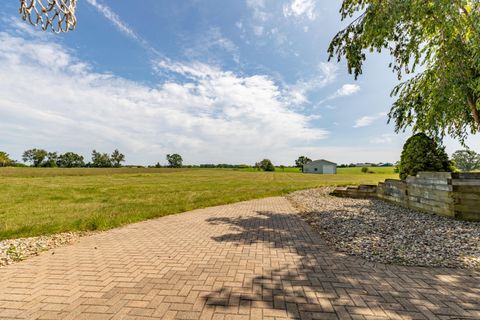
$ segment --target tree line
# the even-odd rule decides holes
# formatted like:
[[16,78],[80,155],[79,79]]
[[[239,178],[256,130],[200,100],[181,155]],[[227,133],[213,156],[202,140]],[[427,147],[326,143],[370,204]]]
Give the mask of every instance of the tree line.
[[[183,159],[181,155],[177,154],[167,154],[166,159],[168,163],[168,167],[175,168],[188,167],[193,168],[191,167],[206,168],[233,168],[238,169],[251,168],[253,167],[243,164],[239,165],[227,164],[201,164],[198,166],[183,166]],[[256,163],[252,166],[258,170],[269,171],[275,171],[275,167],[272,162],[268,159],[264,159],[261,161]],[[159,162],[154,167],[162,167]]]
[[[46,150],[34,148],[23,152],[22,157],[23,162],[33,167],[51,167],[70,168],[93,167],[102,168],[117,167],[121,167],[123,162],[125,162],[125,155],[121,153],[118,149],[114,150],[111,154],[98,152],[95,150],[92,151],[90,162],[85,162],[84,156],[73,152],[68,152],[61,154],[57,152],[50,152]],[[14,160],[5,152],[0,152],[0,166],[21,166],[21,164]]]
[[[396,170],[403,178],[409,175],[414,175],[420,171],[454,171],[458,170],[466,172],[480,169],[480,154],[468,149],[455,151],[450,160],[443,147],[439,146],[435,140],[422,133],[412,136],[406,143],[403,150],[401,160],[397,163]],[[43,149],[29,149],[23,153],[22,160],[34,167],[45,167],[78,168],[84,167],[99,168],[115,168],[122,167],[126,157],[117,149],[110,154],[92,151],[90,162],[86,162],[82,155],[72,152],[60,154],[56,152],[49,152]],[[276,169],[271,160],[267,159],[257,162],[252,166],[244,164],[237,165],[233,164],[214,164],[184,165],[182,156],[176,153],[165,155],[168,165],[164,166],[159,163],[148,167],[193,168],[221,168],[244,169],[253,168],[259,171],[275,171]],[[9,157],[8,153],[0,151],[0,167],[15,166],[25,166]],[[300,156],[292,167],[297,167],[301,172],[304,165],[312,161],[308,156]],[[284,171],[285,166],[281,165],[277,167]],[[353,165],[340,165],[339,167],[357,166]]]

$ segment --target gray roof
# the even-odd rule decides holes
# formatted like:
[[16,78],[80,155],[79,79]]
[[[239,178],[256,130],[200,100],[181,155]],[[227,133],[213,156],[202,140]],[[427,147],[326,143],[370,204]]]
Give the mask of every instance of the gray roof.
[[333,165],[337,165],[336,163],[322,159],[318,160],[312,161],[308,163],[307,164],[307,165],[314,164],[318,164],[325,163]]

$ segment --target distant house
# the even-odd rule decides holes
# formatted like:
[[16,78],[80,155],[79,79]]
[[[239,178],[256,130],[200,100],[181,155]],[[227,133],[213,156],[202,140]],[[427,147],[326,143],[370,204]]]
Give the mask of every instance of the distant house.
[[372,163],[356,163],[355,166],[358,167],[370,167],[375,165]]
[[319,160],[316,160],[308,163],[303,166],[303,172],[305,173],[318,174],[336,174],[337,170],[337,164],[323,159]]

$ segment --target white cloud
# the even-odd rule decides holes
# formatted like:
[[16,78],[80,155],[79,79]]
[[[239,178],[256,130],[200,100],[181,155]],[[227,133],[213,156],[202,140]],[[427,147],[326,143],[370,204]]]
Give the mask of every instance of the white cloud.
[[368,116],[363,116],[355,121],[355,125],[352,127],[357,128],[369,126],[377,119],[376,117]]
[[264,32],[264,27],[260,25],[256,25],[254,26],[253,27],[253,31],[255,35],[259,37],[263,36]]
[[194,42],[193,46],[188,47],[185,51],[185,55],[191,59],[195,59],[209,57],[216,54],[212,50],[216,49],[220,49],[230,54],[235,62],[238,63],[240,62],[240,57],[239,50],[235,43],[223,35],[220,29],[215,27],[209,29],[205,35],[200,37]]
[[132,28],[131,28],[124,22],[120,18],[120,17],[107,6],[103,4],[99,3],[95,0],[87,0],[85,1],[91,5],[106,18],[120,31],[131,38],[135,40],[140,40],[140,36],[135,33]]
[[266,10],[265,0],[246,0],[246,4],[249,8],[253,9],[254,14],[254,18],[261,21],[265,21],[269,19],[270,15],[269,14]]
[[323,75],[325,84],[331,83],[332,82],[336,79],[338,71],[338,67],[336,64],[327,62],[324,62],[320,63],[319,68]]
[[352,127],[357,128],[366,127],[371,125],[372,124],[377,120],[381,118],[386,116],[386,113],[382,112],[372,116],[364,116],[356,120],[354,126]]
[[283,13],[285,17],[306,17],[310,20],[316,20],[315,4],[315,0],[292,0],[289,4],[285,4],[283,8]]
[[305,80],[300,80],[289,88],[289,94],[291,103],[296,105],[303,104],[309,102],[307,95],[311,91],[317,89],[322,88],[331,83],[335,81],[338,71],[338,65],[331,63],[323,62],[319,64],[318,69],[319,74],[311,79]]
[[284,90],[269,77],[264,75],[242,76],[215,66],[199,63],[183,63],[164,59],[157,62],[157,70],[173,74],[184,80],[171,80],[152,86],[128,80],[114,75],[94,72],[87,64],[77,59],[72,52],[60,44],[33,38],[28,40],[4,32],[0,34],[0,73],[10,77],[0,77],[0,144],[13,154],[19,155],[25,148],[40,147],[61,152],[72,150],[88,155],[91,149],[110,151],[117,147],[125,153],[130,163],[154,163],[163,159],[166,153],[177,152],[182,154],[188,163],[221,162],[251,163],[263,157],[270,157],[274,160],[285,158],[285,150],[295,153],[298,148],[307,146],[327,137],[328,131],[311,126],[312,118],[291,110],[284,96]]
[[107,5],[100,3],[96,0],[86,0],[86,2],[92,6],[108,20],[122,33],[128,37],[136,41],[146,49],[153,53],[158,54],[158,52],[144,39],[139,35],[125,22],[109,7]]
[[382,134],[378,136],[373,137],[370,141],[373,144],[388,144],[392,143],[394,135],[392,134],[388,134],[388,133],[386,134]]
[[352,95],[360,91],[360,86],[356,84],[345,84],[335,92],[332,98],[343,97]]
[[325,103],[331,100],[352,95],[360,91],[360,86],[355,84],[344,84],[344,85],[332,94],[321,100],[316,103],[315,107],[317,108],[324,104]]

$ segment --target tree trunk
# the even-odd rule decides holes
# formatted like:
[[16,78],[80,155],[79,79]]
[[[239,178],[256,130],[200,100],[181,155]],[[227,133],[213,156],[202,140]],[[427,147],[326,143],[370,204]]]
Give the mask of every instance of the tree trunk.
[[480,133],[480,112],[477,107],[476,103],[471,96],[468,96],[467,98],[468,104],[471,109],[472,115],[474,119],[476,126],[477,131],[479,131]]

